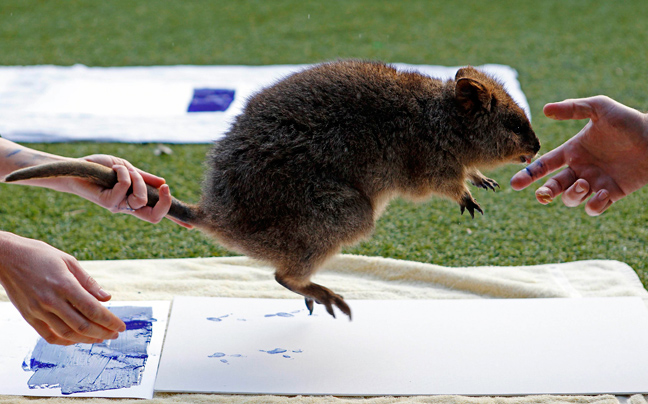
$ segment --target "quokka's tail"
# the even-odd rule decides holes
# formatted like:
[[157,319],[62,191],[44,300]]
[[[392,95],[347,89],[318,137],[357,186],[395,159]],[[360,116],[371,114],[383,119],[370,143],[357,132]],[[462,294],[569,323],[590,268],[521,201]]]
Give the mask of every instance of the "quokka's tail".
[[[110,168],[102,165],[90,162],[78,160],[49,163],[25,168],[13,172],[5,178],[5,182],[12,182],[39,178],[62,177],[77,177],[86,179],[104,188],[113,188],[118,181],[116,172]],[[196,224],[199,220],[199,213],[196,207],[172,198],[172,204],[167,215],[189,224]],[[147,188],[148,206],[153,206],[159,201],[159,193],[157,189],[147,184]],[[132,194],[132,185],[126,194]]]

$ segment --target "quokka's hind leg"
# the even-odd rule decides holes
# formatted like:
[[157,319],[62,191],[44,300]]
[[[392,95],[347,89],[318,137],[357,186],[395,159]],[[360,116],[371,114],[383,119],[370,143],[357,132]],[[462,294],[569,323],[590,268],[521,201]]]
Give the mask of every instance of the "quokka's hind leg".
[[301,279],[297,277],[282,273],[278,270],[275,275],[277,282],[288,289],[305,297],[306,305],[311,315],[314,307],[314,302],[324,305],[328,313],[335,318],[335,314],[333,306],[336,306],[339,310],[345,314],[351,319],[351,310],[342,297],[329,289],[318,284],[316,284],[307,279]]
[[310,281],[311,277],[325,261],[340,250],[342,246],[349,245],[370,234],[373,229],[373,209],[370,199],[360,191],[346,184],[332,181],[318,183],[317,191],[310,198],[311,207],[296,221],[299,225],[284,226],[286,230],[284,234],[286,243],[275,250],[274,259],[269,260],[276,268],[275,279],[284,287],[305,297],[308,309],[312,314],[314,303],[322,304],[330,315],[335,317],[334,306],[351,319],[351,310],[342,297],[329,289]]

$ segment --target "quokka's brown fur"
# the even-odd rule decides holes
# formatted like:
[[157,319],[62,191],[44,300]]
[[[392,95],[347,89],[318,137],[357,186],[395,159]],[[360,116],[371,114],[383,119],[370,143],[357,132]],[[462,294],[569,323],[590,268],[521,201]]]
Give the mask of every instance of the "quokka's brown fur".
[[[201,201],[193,206],[174,200],[169,215],[197,227],[230,249],[270,263],[276,268],[275,278],[283,286],[305,297],[308,308],[312,312],[313,302],[322,303],[334,317],[333,304],[350,317],[351,311],[341,296],[309,280],[323,263],[340,249],[370,235],[377,219],[390,199],[398,195],[415,199],[436,195],[452,199],[473,216],[475,210],[484,213],[467,188],[466,180],[481,188],[494,189],[496,182],[482,175],[479,169],[510,163],[529,162],[541,147],[525,114],[495,79],[471,67],[459,69],[454,80],[441,81],[413,72],[403,72],[383,63],[348,60],[321,64],[290,76],[251,97],[225,137],[215,143],[209,154]],[[91,163],[56,163],[20,170],[8,177],[7,181],[48,176],[74,175],[91,178],[109,189],[116,183],[116,175],[111,169]],[[149,204],[154,205],[157,199],[156,189],[149,190]]]

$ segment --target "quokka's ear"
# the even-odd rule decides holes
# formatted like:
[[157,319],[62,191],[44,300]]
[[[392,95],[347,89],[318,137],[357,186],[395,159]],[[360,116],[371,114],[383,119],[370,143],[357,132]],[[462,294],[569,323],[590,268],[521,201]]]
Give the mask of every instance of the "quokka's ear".
[[490,112],[492,95],[488,88],[478,81],[471,78],[463,77],[456,80],[455,91],[455,96],[459,104],[467,111],[471,111],[480,108],[482,108]]

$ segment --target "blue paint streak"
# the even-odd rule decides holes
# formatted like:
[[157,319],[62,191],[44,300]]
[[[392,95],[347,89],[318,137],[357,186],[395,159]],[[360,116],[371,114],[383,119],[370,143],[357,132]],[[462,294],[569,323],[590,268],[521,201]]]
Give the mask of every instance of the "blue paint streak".
[[217,322],[221,322],[222,320],[223,319],[229,317],[229,315],[223,315],[225,316],[215,317],[207,317],[206,319],[210,321]]
[[282,317],[294,317],[293,314],[288,313],[284,312],[280,312],[273,314],[268,314],[264,316],[267,317],[275,317],[273,316]]
[[62,395],[132,387],[140,384],[142,375],[148,356],[147,351],[152,335],[152,323],[157,320],[152,318],[152,307],[144,307],[124,306],[108,308],[126,323],[127,329],[115,340],[109,340],[96,344],[78,344],[70,346],[51,345],[41,338],[22,364],[24,370],[34,372],[28,382],[29,388],[60,388]]
[[278,354],[287,352],[287,350],[286,349],[276,348],[270,351],[260,350],[260,352],[265,352],[269,354]]
[[220,361],[221,362],[225,364],[230,365],[229,360],[223,358],[227,357],[235,357],[237,358],[244,357],[243,355],[239,354],[226,355],[226,354],[221,352],[217,352],[213,354],[208,356],[210,358],[222,358]]
[[8,158],[16,154],[21,152],[21,150],[19,149],[17,150],[15,150],[6,155],[5,157]]

